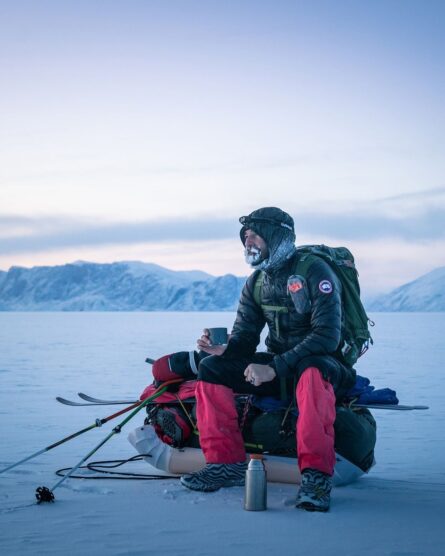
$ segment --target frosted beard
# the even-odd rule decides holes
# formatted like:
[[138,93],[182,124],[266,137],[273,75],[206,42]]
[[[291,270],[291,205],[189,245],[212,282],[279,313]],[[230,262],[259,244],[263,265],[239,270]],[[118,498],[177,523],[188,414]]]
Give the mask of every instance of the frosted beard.
[[250,265],[252,267],[254,267],[259,264],[262,260],[262,253],[261,249],[255,247],[251,247],[247,248],[247,246],[244,251],[244,255],[246,263]]
[[296,248],[294,242],[294,238],[290,237],[284,239],[275,247],[271,247],[266,259],[259,258],[257,262],[252,265],[254,269],[262,270],[269,273],[274,272],[289,260],[296,252]]

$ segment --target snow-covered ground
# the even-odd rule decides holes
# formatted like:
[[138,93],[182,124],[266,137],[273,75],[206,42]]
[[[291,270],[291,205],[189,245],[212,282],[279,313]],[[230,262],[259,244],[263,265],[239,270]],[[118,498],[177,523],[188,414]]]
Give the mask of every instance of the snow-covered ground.
[[[186,491],[175,478],[162,481],[68,480],[55,491],[55,504],[34,505],[35,488],[44,485],[51,488],[57,481],[54,470],[74,465],[110,432],[115,420],[0,476],[0,552],[7,555],[44,554],[84,555],[167,554],[195,555],[252,554],[382,555],[395,556],[440,555],[445,553],[444,503],[445,497],[445,405],[444,401],[445,373],[444,313],[422,314],[375,314],[374,346],[358,365],[359,373],[369,377],[376,387],[394,387],[402,403],[429,404],[430,411],[404,412],[374,411],[378,424],[377,464],[369,475],[354,484],[334,490],[331,511],[327,514],[313,514],[293,509],[296,486],[280,484],[268,485],[268,512],[244,512],[242,488],[225,489],[208,495]],[[115,411],[117,406],[69,408],[54,401],[57,394],[74,399],[79,390],[100,397],[136,397],[151,379],[150,368],[144,361],[146,356],[156,357],[179,349],[192,350],[203,326],[232,325],[233,313],[0,313],[0,469]],[[91,459],[95,460],[128,458],[136,453],[127,440],[127,433],[143,422],[140,414]],[[142,473],[150,468],[141,461],[131,466],[131,470]]]

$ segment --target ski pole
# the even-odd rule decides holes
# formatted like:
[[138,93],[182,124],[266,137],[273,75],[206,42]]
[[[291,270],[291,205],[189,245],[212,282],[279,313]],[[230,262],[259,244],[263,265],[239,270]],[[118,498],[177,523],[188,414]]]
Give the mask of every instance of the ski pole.
[[10,465],[4,469],[0,470],[0,474],[16,467],[46,452],[51,450],[56,447],[70,440],[75,438],[88,431],[94,428],[99,427],[111,420],[133,409],[138,406],[141,402],[137,402],[122,410],[107,417],[100,419],[96,419],[95,423],[64,438],[32,454],[17,462]]
[[167,390],[169,385],[184,381],[181,379],[175,379],[163,383],[154,393],[143,401],[120,423],[96,446],[85,456],[65,475],[50,489],[44,486],[36,488],[36,493],[37,503],[54,501],[54,496],[53,491],[57,488],[67,479],[86,461],[95,453],[110,439],[116,434],[120,433],[125,424],[129,421],[144,407],[151,401],[157,398]]
[[[107,417],[100,419],[96,419],[95,423],[64,438],[28,456],[23,459],[8,466],[0,471],[1,474],[31,460],[40,455],[66,442],[75,438],[88,431],[101,426],[109,421],[138,406],[142,402],[136,402],[128,407]],[[155,363],[153,359],[147,357],[146,362],[151,364]]]

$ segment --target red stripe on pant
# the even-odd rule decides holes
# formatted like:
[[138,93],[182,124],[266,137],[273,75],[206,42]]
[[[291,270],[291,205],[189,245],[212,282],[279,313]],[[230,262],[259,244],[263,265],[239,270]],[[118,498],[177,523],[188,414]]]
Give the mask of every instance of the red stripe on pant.
[[319,370],[315,367],[308,367],[302,374],[297,384],[296,395],[299,412],[296,430],[298,463],[300,470],[311,468],[316,469],[332,476],[335,463],[334,434],[334,423],[336,416],[334,391],[332,385],[323,379]]
[[[335,397],[332,385],[323,379],[319,370],[314,367],[309,367],[302,374],[298,383],[296,392],[299,411],[296,434],[297,434],[298,461],[300,469],[313,468],[332,475],[335,463],[334,439]],[[246,457],[243,440],[238,423],[238,418],[232,390],[227,387],[198,380],[196,391],[198,428],[200,435],[200,442],[207,463],[236,463],[245,461]]]
[[198,381],[196,389],[197,409],[197,420],[201,446],[207,463],[237,463],[245,461],[246,457],[243,439],[239,427],[237,413],[232,389],[222,385]]

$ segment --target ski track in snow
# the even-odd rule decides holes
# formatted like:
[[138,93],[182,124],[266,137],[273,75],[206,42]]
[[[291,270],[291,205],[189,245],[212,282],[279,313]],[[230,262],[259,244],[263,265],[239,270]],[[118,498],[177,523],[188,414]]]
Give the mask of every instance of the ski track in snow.
[[[59,479],[53,471],[76,464],[109,433],[115,421],[72,440],[0,476],[0,552],[9,555],[100,555],[115,556],[156,554],[217,556],[221,555],[304,554],[355,556],[438,556],[445,553],[443,502],[445,495],[445,449],[442,436],[445,425],[443,365],[445,361],[442,333],[445,323],[445,314],[375,314],[374,346],[358,365],[359,373],[369,377],[375,387],[395,388],[402,403],[429,404],[430,411],[406,412],[374,411],[378,426],[377,465],[366,477],[351,485],[334,489],[331,510],[327,515],[294,510],[296,485],[269,484],[267,512],[244,512],[242,487],[205,494],[185,490],[175,478],[159,481],[67,480],[55,491],[56,503],[36,505],[34,494],[38,486],[52,487]],[[231,326],[234,314],[222,313],[115,313],[62,314],[58,313],[0,313],[0,335],[2,360],[0,372],[1,442],[0,469],[114,412],[114,407],[65,407],[55,401],[57,394],[75,400],[78,391],[109,398],[136,397],[151,380],[150,367],[144,363],[145,356],[156,357],[173,351],[194,349],[194,342],[204,326]],[[126,438],[128,433],[144,419],[141,413],[94,455],[90,460],[125,459],[135,454]],[[149,465],[139,461],[126,470],[149,474]],[[169,339],[172,328],[177,331],[174,343]]]

